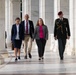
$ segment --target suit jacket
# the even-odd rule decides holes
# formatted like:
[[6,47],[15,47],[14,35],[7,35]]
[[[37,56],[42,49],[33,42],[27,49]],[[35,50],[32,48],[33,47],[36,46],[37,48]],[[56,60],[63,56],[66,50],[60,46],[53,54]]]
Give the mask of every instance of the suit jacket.
[[[12,41],[15,40],[15,39],[17,35],[17,28],[15,23],[12,27],[11,34],[11,39]],[[21,41],[22,39],[22,34],[21,25],[19,25],[19,37]]]
[[[30,19],[29,21],[29,26],[30,24],[29,28],[30,30],[29,34],[31,38],[33,38],[34,32],[34,25],[32,21]],[[25,21],[22,21],[21,24],[22,32],[23,36],[23,40],[24,40],[25,34]]]
[[70,36],[70,32],[69,23],[67,18],[63,18],[63,20],[60,20],[58,17],[58,20],[57,18],[55,22],[54,33],[54,37],[58,36],[57,37],[58,39],[63,38],[63,39],[67,39],[67,35]]
[[[45,40],[48,40],[48,29],[46,25],[43,25],[43,29],[44,37]],[[39,34],[39,26],[36,26],[35,29],[34,35],[34,39],[40,39]]]

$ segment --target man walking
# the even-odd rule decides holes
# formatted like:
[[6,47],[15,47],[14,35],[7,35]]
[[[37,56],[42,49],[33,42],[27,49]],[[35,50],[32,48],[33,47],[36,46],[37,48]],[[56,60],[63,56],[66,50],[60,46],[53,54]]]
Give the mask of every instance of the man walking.
[[25,20],[21,22],[23,35],[24,45],[25,48],[24,49],[25,57],[23,58],[27,59],[27,49],[28,51],[29,58],[32,58],[31,51],[33,38],[34,32],[34,26],[33,21],[29,20],[29,15],[27,13],[25,16]]
[[69,26],[68,19],[63,17],[63,12],[62,11],[58,12],[58,14],[59,18],[55,20],[54,34],[54,37],[56,41],[58,38],[59,51],[60,59],[63,60],[64,58],[64,54],[66,42],[66,39],[70,39],[70,30]]

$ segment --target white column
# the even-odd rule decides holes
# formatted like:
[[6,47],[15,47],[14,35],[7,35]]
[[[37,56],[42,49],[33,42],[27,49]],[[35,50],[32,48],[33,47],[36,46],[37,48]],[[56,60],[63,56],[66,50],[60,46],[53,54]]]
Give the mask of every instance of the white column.
[[15,21],[16,17],[20,17],[20,0],[12,0],[13,4],[12,2],[13,6],[13,23],[15,23]]
[[75,2],[73,2],[74,8],[73,7],[74,11],[73,9],[74,13],[73,12],[74,16],[73,14],[74,18],[74,24],[73,22],[74,26],[73,28],[74,32],[73,35],[74,33],[73,37],[74,35],[74,46],[75,56],[76,54],[76,0],[72,0]]
[[43,19],[45,23],[45,0],[39,0],[39,17]]
[[54,0],[54,21],[58,16],[57,14],[60,10],[60,0]]
[[13,5],[12,0],[5,0],[5,13],[6,11],[5,16],[5,29],[7,33],[7,37],[6,41],[8,48],[11,41],[11,29],[13,22]]
[[[74,5],[74,0],[69,0],[69,17],[70,29],[71,33],[70,44],[70,48],[69,49],[71,50],[71,54],[74,55],[75,55],[75,38],[74,40],[75,36],[75,32],[74,23],[74,7],[73,3]],[[69,53],[69,50],[68,51]]]
[[4,60],[2,56],[1,57],[2,54],[5,50],[5,0],[0,0],[0,65],[3,64],[3,60]]
[[0,0],[0,50],[4,50],[5,48],[5,0]]
[[22,0],[22,14],[23,20],[25,15],[25,14],[29,14],[31,20],[31,0]]
[[32,19],[35,26],[39,17],[39,0],[31,0],[31,21]]
[[70,25],[71,33],[70,46],[71,53],[72,55],[76,55],[76,0],[70,0],[69,3],[69,13],[70,17],[69,15]]
[[[54,22],[55,24],[55,19],[59,18],[58,17],[58,13],[60,10],[60,0],[54,0]],[[54,41],[54,51],[53,49],[54,52],[58,51],[58,42],[56,41]]]

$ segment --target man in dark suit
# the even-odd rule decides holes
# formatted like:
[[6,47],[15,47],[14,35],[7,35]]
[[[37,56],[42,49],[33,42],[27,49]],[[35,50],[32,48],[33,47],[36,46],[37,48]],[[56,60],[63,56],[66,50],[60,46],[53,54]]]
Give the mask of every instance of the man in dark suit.
[[57,39],[58,39],[59,51],[60,59],[63,60],[64,56],[63,55],[65,50],[66,40],[66,39],[70,39],[70,31],[68,19],[63,17],[63,12],[61,11],[59,12],[58,13],[59,18],[55,20],[54,34],[55,41]]
[[22,29],[23,35],[24,44],[25,50],[24,51],[25,55],[25,59],[27,59],[27,46],[28,48],[28,52],[29,58],[32,58],[31,51],[33,38],[34,32],[34,26],[33,21],[29,20],[29,15],[27,13],[25,16],[25,20],[21,22]]

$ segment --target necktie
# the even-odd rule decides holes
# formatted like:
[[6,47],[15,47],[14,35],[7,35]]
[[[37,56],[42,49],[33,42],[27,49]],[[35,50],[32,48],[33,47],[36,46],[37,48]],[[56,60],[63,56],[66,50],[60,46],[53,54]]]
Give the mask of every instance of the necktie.
[[26,34],[28,34],[28,20],[26,23]]

